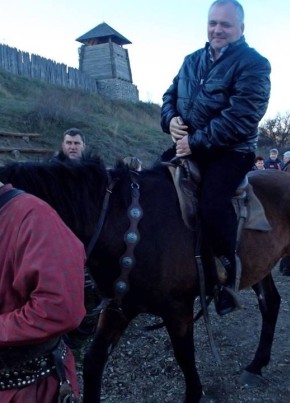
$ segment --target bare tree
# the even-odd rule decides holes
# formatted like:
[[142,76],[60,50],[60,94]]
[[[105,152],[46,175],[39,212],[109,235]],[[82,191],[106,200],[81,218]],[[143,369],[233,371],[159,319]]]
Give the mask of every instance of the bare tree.
[[290,111],[282,115],[278,113],[275,118],[266,120],[260,125],[259,130],[260,134],[259,139],[259,144],[262,146],[276,146],[283,149],[290,144]]

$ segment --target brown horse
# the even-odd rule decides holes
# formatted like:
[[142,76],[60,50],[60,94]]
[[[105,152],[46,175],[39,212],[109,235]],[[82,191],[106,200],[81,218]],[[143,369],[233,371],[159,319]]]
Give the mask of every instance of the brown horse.
[[[100,160],[43,164],[32,163],[20,164],[0,168],[0,180],[11,183],[42,198],[51,204],[87,247],[97,227],[96,243],[92,244],[88,264],[98,287],[103,302],[98,321],[95,336],[84,361],[84,403],[100,402],[102,375],[110,348],[116,344],[132,319],[141,313],[150,313],[161,317],[169,334],[177,361],[184,375],[186,388],[185,402],[199,402],[202,395],[202,388],[195,364],[192,315],[194,300],[200,293],[194,251],[196,232],[188,230],[182,220],[177,197],[170,174],[165,166],[159,165],[136,174],[121,166],[107,172]],[[249,173],[249,180],[263,205],[272,230],[268,232],[242,230],[239,252],[243,269],[240,288],[252,287],[257,295],[262,316],[262,327],[259,345],[253,360],[246,368],[242,378],[248,383],[260,376],[262,368],[268,364],[280,302],[280,298],[270,272],[282,255],[290,253],[290,175],[276,171],[258,171]]]

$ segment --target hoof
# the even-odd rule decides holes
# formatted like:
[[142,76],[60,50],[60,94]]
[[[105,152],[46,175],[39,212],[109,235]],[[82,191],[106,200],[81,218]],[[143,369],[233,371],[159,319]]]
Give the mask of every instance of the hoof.
[[200,403],[214,403],[218,402],[218,398],[217,397],[205,394],[205,395],[202,396],[199,402]]
[[200,403],[214,403],[218,402],[218,399],[217,398],[213,398],[208,396],[203,396],[199,402]]
[[252,387],[256,387],[267,384],[267,382],[262,376],[255,374],[252,373],[245,370],[242,373],[239,381],[240,385],[248,386]]

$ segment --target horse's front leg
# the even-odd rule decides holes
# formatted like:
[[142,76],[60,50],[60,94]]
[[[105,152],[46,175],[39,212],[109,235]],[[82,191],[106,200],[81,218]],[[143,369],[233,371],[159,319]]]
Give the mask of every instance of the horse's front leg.
[[245,369],[241,377],[241,384],[258,385],[265,382],[262,377],[262,368],[268,365],[270,360],[271,352],[275,329],[279,311],[281,299],[275,285],[271,274],[270,274],[260,282],[254,285],[253,288],[257,296],[259,304],[259,308],[262,315],[262,326],[259,343],[254,359]]
[[172,317],[164,319],[173,347],[175,357],[184,375],[186,387],[185,402],[188,403],[195,403],[199,402],[202,396],[202,387],[195,363],[195,356],[193,336],[192,304],[188,315],[183,316],[180,312]]
[[117,309],[113,309],[109,306],[101,312],[97,325],[95,336],[84,358],[83,378],[84,384],[84,394],[83,403],[96,403],[100,402],[102,377],[105,365],[107,361],[108,357],[109,348],[115,346],[127,327],[129,323],[121,311]]

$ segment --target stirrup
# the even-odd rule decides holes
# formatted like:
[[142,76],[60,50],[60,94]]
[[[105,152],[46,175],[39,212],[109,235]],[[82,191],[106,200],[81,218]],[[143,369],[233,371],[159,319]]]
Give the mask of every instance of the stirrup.
[[239,291],[239,288],[241,276],[241,271],[242,271],[240,258],[236,253],[235,256],[235,267],[234,269],[230,267],[228,269],[228,266],[232,266],[227,258],[223,256],[219,257],[220,258],[215,257],[216,271],[219,283],[223,286],[226,286],[230,274],[230,270],[234,270],[234,279],[233,284],[232,291],[237,292]]
[[242,309],[242,306],[239,300],[237,292],[236,293],[233,289],[229,288],[231,287],[223,286],[223,289],[227,292],[229,293],[233,300],[235,304],[235,309],[238,310]]
[[237,310],[241,309],[241,305],[238,298],[236,293],[230,288],[225,286],[219,287],[216,286],[214,292],[214,300],[216,311],[220,316],[222,316]]

